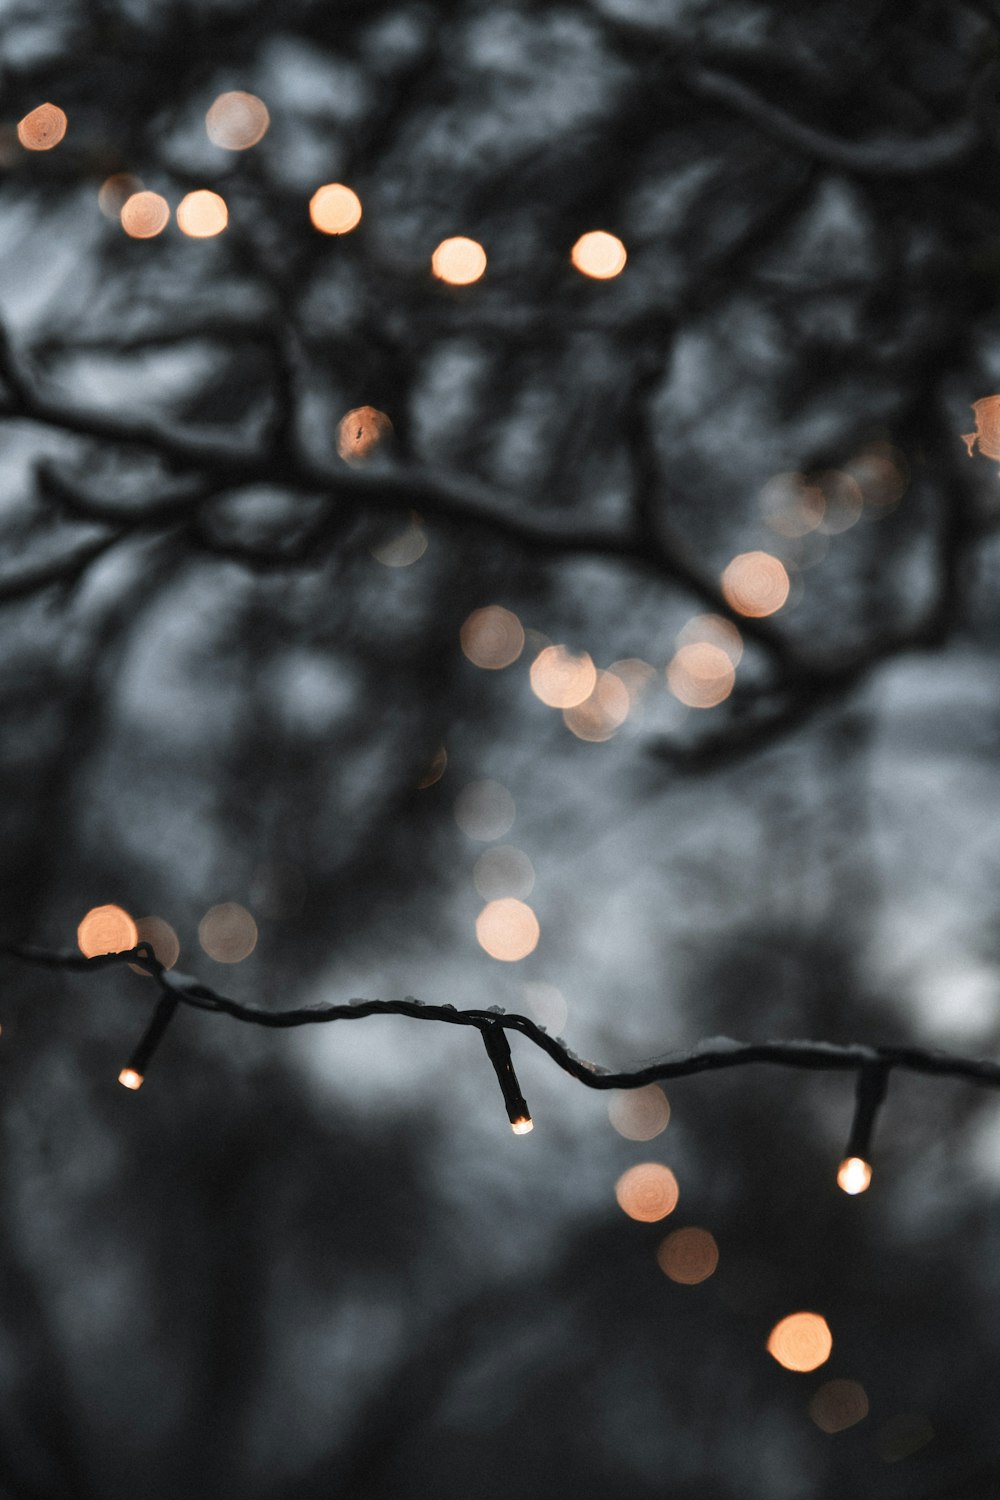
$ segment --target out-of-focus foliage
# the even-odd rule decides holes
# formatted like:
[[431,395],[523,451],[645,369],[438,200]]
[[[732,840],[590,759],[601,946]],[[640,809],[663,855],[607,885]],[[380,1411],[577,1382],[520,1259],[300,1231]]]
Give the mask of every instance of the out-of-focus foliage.
[[[172,924],[184,973],[264,1005],[373,994],[522,1009],[605,1063],[625,1063],[715,1033],[937,1044],[989,1053],[998,1042],[997,827],[996,466],[961,447],[970,405],[996,388],[1000,20],[988,4],[470,3],[67,4],[3,8],[0,429],[3,938],[70,947],[83,914],[109,902]],[[477,1037],[382,1018],[287,1036],[184,1012],[137,1095],[113,1082],[153,999],[149,979],[116,970],[66,978],[5,965],[0,1122],[6,1154],[0,1367],[0,1494],[25,1497],[537,1495],[981,1500],[996,1488],[997,1107],[964,1085],[893,1079],[869,1194],[848,1201],[833,1181],[849,1126],[849,1079],[743,1072],[679,1083],[667,1133],[643,1143],[615,1135],[597,1098],[514,1046],[536,1131],[515,1141]],[[771,1328],[794,1311],[821,1312],[834,1335],[831,1361],[810,1374],[785,1371],[764,1350]],[[620,1174],[647,1159],[670,1166],[681,1196],[669,1223],[633,1223],[613,1201]],[[720,1249],[715,1273],[691,1285],[664,1275],[656,1249],[673,1226],[707,1228]],[[477,920],[492,902],[527,926],[477,941]],[[468,272],[432,255],[456,238],[483,248]],[[251,94],[227,125],[220,95]]]

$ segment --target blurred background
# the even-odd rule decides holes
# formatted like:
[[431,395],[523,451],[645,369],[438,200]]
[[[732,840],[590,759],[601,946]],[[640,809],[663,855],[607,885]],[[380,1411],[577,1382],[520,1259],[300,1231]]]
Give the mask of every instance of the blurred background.
[[[992,3],[682,0],[52,1],[3,0],[0,148],[0,667],[3,941],[89,951],[149,939],[164,962],[237,999],[273,1008],[378,996],[517,1010],[605,1067],[635,1067],[714,1035],[911,1044],[990,1056],[1000,1030],[997,404],[1000,379],[1000,13]],[[835,1183],[851,1120],[852,1077],[745,1068],[611,1098],[582,1087],[521,1037],[511,1046],[536,1129],[515,1138],[481,1041],[471,1030],[389,1017],[277,1033],[183,1010],[137,1093],[115,1082],[155,1003],[153,982],[123,967],[68,974],[3,960],[0,1251],[0,1494],[25,1500],[149,1497],[670,1496],[672,1500],[988,1500],[999,1491],[1000,1099],[969,1084],[895,1074],[878,1128],[871,1191],[847,1198]],[[665,1193],[630,1197],[628,1169],[652,1162]]]

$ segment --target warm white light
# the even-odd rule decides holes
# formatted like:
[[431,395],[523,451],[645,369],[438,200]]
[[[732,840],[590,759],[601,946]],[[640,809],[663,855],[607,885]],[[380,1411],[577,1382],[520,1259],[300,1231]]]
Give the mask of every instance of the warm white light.
[[585,233],[576,241],[571,252],[572,263],[579,272],[594,279],[611,279],[620,274],[626,264],[627,254],[624,244],[616,235],[604,231],[596,230]]
[[228,209],[224,199],[219,194],[203,188],[186,194],[177,206],[176,221],[179,228],[188,237],[201,239],[215,237],[228,226]]
[[131,1068],[126,1067],[122,1069],[118,1076],[118,1081],[126,1088],[134,1091],[139,1089],[143,1082],[143,1075]]
[[229,91],[218,96],[205,116],[206,133],[215,145],[230,151],[242,151],[254,146],[262,139],[270,124],[269,113],[261,98],[244,91]]
[[344,184],[333,183],[321,186],[312,196],[309,206],[310,219],[315,228],[324,234],[337,235],[348,233],[356,227],[362,218],[362,205],[356,193]]
[[480,279],[486,270],[487,260],[486,254],[481,244],[474,240],[463,236],[457,236],[443,240],[433,252],[431,264],[434,277],[453,285],[469,285]]
[[47,102],[37,107],[19,121],[17,128],[17,135],[21,145],[27,150],[38,151],[48,150],[58,145],[65,135],[68,123],[66,113],[57,106]]
[[849,1157],[842,1162],[837,1172],[837,1181],[840,1188],[848,1195],[856,1195],[868,1190],[872,1177],[872,1167],[866,1160],[858,1157]]
[[510,1123],[515,1134],[522,1135],[529,1133],[533,1130],[533,1120],[529,1117],[524,1117]]

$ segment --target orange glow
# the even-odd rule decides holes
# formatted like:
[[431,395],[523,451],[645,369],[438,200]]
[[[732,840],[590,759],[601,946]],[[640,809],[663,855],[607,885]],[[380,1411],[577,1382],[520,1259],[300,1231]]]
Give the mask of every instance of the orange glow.
[[533,1120],[529,1117],[522,1117],[517,1120],[511,1122],[511,1128],[515,1134],[522,1135],[529,1133],[533,1130]]
[[800,537],[816,530],[823,520],[826,504],[824,493],[818,485],[809,483],[801,473],[789,472],[775,475],[762,488],[759,498],[760,509],[767,524],[772,530],[787,538]]
[[533,981],[524,983],[522,990],[525,1006],[529,1014],[551,1034],[559,1035],[565,1026],[568,1014],[567,1002],[561,991],[555,986],[546,982]]
[[340,458],[351,464],[358,464],[369,458],[380,445],[392,437],[394,429],[388,414],[371,406],[363,406],[348,411],[338,424],[337,435],[337,451]]
[[826,1321],[821,1315],[810,1312],[797,1312],[784,1318],[771,1330],[766,1347],[773,1358],[786,1369],[798,1372],[807,1372],[817,1368],[828,1360],[832,1349],[832,1336]]
[[575,243],[571,252],[571,261],[575,268],[583,274],[594,279],[610,279],[619,275],[627,262],[627,253],[624,244],[616,235],[600,230],[584,233]]
[[666,669],[667,685],[674,696],[689,707],[706,709],[716,706],[730,696],[735,682],[735,671],[730,655],[723,647],[704,642],[680,646]]
[[615,1196],[620,1207],[632,1219],[641,1222],[656,1222],[668,1216],[676,1207],[679,1195],[678,1184],[672,1171],[661,1163],[647,1162],[638,1164],[626,1170],[619,1178],[615,1187]]
[[447,767],[448,759],[446,748],[442,745],[435,754],[423,775],[417,782],[417,789],[426,789],[435,784],[442,778]]
[[500,670],[510,665],[520,657],[525,643],[524,629],[516,614],[499,605],[491,605],[476,610],[466,618],[460,630],[461,649],[470,662],[484,670]]
[[563,710],[564,723],[578,739],[591,742],[604,742],[612,738],[628,716],[630,705],[630,697],[626,686],[616,674],[601,671],[591,694],[582,703]]
[[869,1414],[869,1403],[866,1391],[859,1382],[847,1379],[836,1379],[825,1383],[816,1391],[809,1404],[809,1412],[812,1419],[821,1430],[830,1435],[847,1429],[864,1419]]
[[872,1168],[866,1160],[856,1157],[849,1157],[842,1162],[837,1172],[837,1181],[840,1188],[848,1195],[857,1195],[867,1191],[872,1177]]
[[534,951],[540,939],[540,926],[533,910],[522,901],[511,898],[504,898],[488,902],[476,919],[476,936],[481,947],[493,958],[506,962],[517,962]]
[[973,449],[978,440],[980,454],[995,459],[1000,459],[1000,394],[977,399],[972,406],[975,419],[976,429],[973,433],[963,435],[962,441],[966,444],[969,457],[973,456]]
[[378,546],[371,548],[371,555],[386,567],[399,568],[410,566],[419,560],[427,550],[428,540],[426,533],[418,523],[418,519],[414,514],[409,525],[402,531]]
[[90,909],[79,923],[77,930],[77,942],[82,953],[87,957],[125,951],[135,947],[138,941],[138,930],[135,922],[128,912],[113,903]]
[[146,239],[158,236],[169,222],[170,210],[166,200],[158,194],[148,191],[141,191],[131,195],[122,206],[119,217],[123,228],[131,238]]
[[594,690],[597,682],[597,671],[591,658],[586,652],[574,657],[563,645],[554,645],[543,648],[530,667],[530,681],[532,690],[539,699],[548,706],[561,709],[571,708],[584,702]]
[[[147,943],[153,950],[154,955],[167,970],[175,967],[180,951],[180,944],[176,932],[170,924],[158,916],[152,915],[141,918],[136,922],[137,934],[137,943]],[[144,975],[149,975],[150,971],[140,965],[130,963],[128,967],[134,972]]]
[[608,1117],[613,1128],[624,1138],[635,1141],[646,1141],[658,1135],[666,1128],[670,1118],[670,1105],[664,1092],[658,1084],[654,1083],[637,1089],[616,1092],[611,1095],[608,1105]]
[[725,652],[735,669],[743,655],[743,639],[737,626],[722,616],[711,614],[695,616],[678,632],[677,641],[679,646],[703,644],[713,645]]
[[506,787],[492,779],[468,784],[459,794],[455,802],[454,815],[458,826],[468,837],[481,842],[492,842],[508,832],[513,824],[516,814],[516,807],[513,797]]
[[217,193],[204,189],[188,193],[178,205],[176,212],[176,223],[184,234],[193,238],[209,238],[219,235],[228,225],[228,210],[225,200]]
[[481,244],[469,238],[459,236],[446,239],[439,244],[433,253],[431,263],[434,276],[450,285],[469,285],[480,279],[486,270],[487,257]]
[[258,934],[257,924],[249,911],[239,903],[227,902],[212,906],[200,921],[198,929],[199,940],[203,949],[209,957],[220,963],[234,964],[243,961],[252,953],[257,944]]
[[529,895],[534,885],[535,878],[534,869],[528,856],[521,850],[509,845],[501,845],[485,850],[474,866],[473,878],[477,891],[486,901],[508,896],[521,899]]
[[129,197],[142,190],[143,185],[140,179],[127,173],[117,173],[107,177],[98,192],[98,203],[101,213],[108,219],[119,221],[122,208]]
[[43,103],[21,119],[17,126],[17,138],[24,149],[35,151],[46,151],[52,149],[61,142],[65,135],[68,123],[67,117],[63,110],[50,103]]
[[718,1246],[713,1236],[709,1231],[696,1227],[686,1227],[671,1233],[660,1244],[657,1250],[657,1261],[661,1269],[674,1282],[684,1285],[696,1285],[708,1279],[716,1270],[719,1257]]
[[309,206],[309,214],[313,226],[321,232],[330,235],[340,235],[348,233],[356,228],[362,217],[361,201],[353,190],[339,182],[322,185],[312,196]]
[[269,127],[270,119],[269,113],[261,98],[243,91],[231,91],[219,95],[206,113],[206,131],[212,143],[229,151],[239,151],[251,148],[261,140]]
[[790,590],[790,580],[786,569],[777,557],[762,551],[755,551],[735,556],[723,572],[721,579],[722,591],[727,603],[737,612],[747,617],[760,618],[771,615],[785,604]]
[[144,1081],[143,1075],[131,1068],[126,1067],[121,1070],[118,1076],[118,1080],[125,1088],[135,1091],[139,1089]]

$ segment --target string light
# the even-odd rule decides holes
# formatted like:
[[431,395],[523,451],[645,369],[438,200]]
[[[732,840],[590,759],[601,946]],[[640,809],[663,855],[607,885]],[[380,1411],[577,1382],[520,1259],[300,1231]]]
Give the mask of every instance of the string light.
[[[178,995],[164,991],[145,1030],[127,1062],[118,1075],[118,1081],[127,1089],[137,1091],[144,1081],[146,1070],[179,1004]],[[136,951],[152,957],[152,949],[145,945],[140,945]]]
[[872,1178],[871,1145],[878,1110],[884,1099],[887,1087],[889,1068],[882,1059],[876,1057],[859,1067],[853,1120],[845,1156],[838,1169],[837,1182],[842,1191],[852,1197],[867,1191]]
[[499,1081],[512,1130],[519,1135],[529,1133],[533,1128],[533,1121],[521,1091],[513,1066],[510,1048],[503,1027],[495,1022],[486,1022],[480,1027],[486,1049]]
[[505,1014],[500,1008],[458,1010],[454,1006],[412,999],[366,999],[277,1010],[237,1002],[195,979],[170,975],[147,942],[120,952],[101,952],[91,957],[16,944],[0,944],[0,955],[42,967],[94,971],[118,964],[138,964],[153,975],[164,995],[147,1031],[123,1072],[123,1086],[135,1088],[142,1080],[143,1071],[178,1003],[267,1028],[284,1028],[385,1015],[475,1027],[481,1032],[500,1081],[514,1132],[527,1133],[533,1125],[513,1070],[505,1030],[514,1029],[546,1053],[562,1070],[587,1087],[607,1091],[640,1089],[652,1083],[733,1067],[769,1063],[803,1070],[852,1071],[858,1074],[857,1106],[848,1152],[866,1164],[876,1112],[884,1097],[889,1071],[897,1069],[940,1077],[956,1077],[1000,1090],[1000,1062],[982,1058],[968,1058],[912,1046],[872,1048],[856,1045],[804,1040],[740,1042],[727,1037],[712,1037],[683,1052],[632,1071],[617,1072],[576,1056],[562,1040],[522,1013]]

